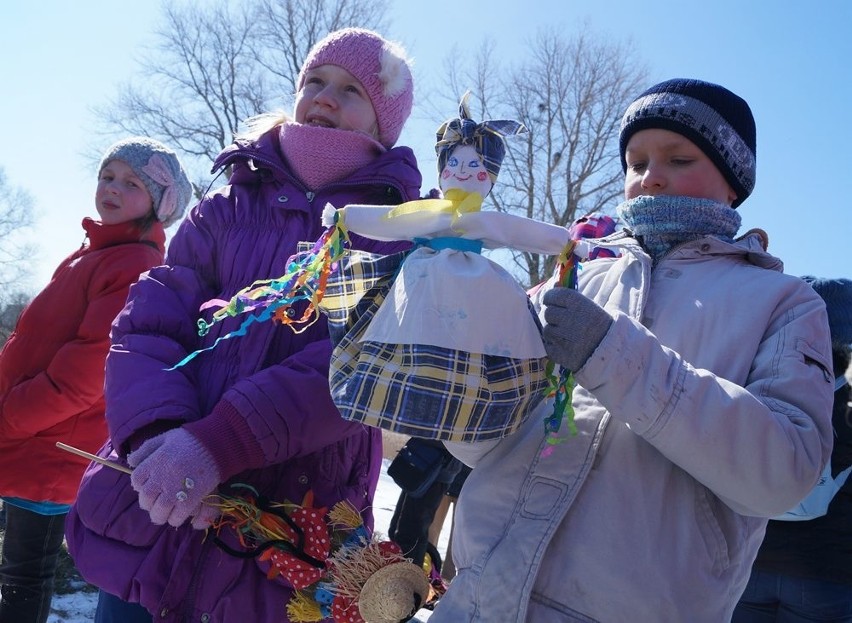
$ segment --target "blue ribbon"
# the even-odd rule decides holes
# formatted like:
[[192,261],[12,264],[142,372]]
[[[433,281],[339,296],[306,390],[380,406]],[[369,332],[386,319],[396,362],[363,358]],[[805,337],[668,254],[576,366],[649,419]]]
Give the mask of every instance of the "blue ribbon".
[[437,237],[432,239],[422,238],[415,238],[414,243],[418,246],[425,246],[437,251],[444,249],[449,249],[468,252],[481,253],[483,245],[480,240],[468,239],[456,237]]

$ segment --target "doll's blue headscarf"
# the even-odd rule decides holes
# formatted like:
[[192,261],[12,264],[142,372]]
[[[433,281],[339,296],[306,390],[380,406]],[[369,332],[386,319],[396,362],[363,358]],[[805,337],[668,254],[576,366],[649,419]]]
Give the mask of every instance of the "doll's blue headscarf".
[[477,123],[471,119],[468,105],[469,91],[462,96],[459,106],[459,117],[445,121],[437,130],[436,154],[439,173],[443,170],[452,151],[459,145],[471,145],[482,158],[486,170],[491,178],[492,184],[496,181],[505,153],[504,138],[527,132],[525,126],[517,121],[507,120],[489,120]]

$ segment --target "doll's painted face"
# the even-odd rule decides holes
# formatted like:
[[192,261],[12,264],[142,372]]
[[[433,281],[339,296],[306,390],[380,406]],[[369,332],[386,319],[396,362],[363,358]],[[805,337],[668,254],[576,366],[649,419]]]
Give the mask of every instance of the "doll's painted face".
[[448,158],[446,164],[440,174],[440,187],[445,192],[450,189],[456,188],[469,192],[477,192],[484,198],[489,194],[493,186],[490,176],[486,170],[482,159],[473,146],[467,145],[459,145],[453,149]]

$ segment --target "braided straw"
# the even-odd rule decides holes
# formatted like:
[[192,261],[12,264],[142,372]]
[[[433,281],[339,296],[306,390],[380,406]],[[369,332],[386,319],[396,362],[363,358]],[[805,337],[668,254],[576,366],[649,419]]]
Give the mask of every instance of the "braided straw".
[[367,623],[397,623],[402,620],[406,620],[415,613],[420,606],[427,601],[431,587],[422,569],[410,562],[399,562],[384,567],[375,572],[364,585],[358,600],[360,614]]

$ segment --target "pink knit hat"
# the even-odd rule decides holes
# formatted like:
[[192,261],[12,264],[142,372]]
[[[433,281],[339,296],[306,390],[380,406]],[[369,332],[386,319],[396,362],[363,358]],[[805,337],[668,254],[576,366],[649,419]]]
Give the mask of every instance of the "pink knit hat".
[[389,148],[395,144],[412,109],[413,97],[413,82],[409,60],[404,49],[400,45],[389,41],[373,31],[357,28],[346,28],[330,33],[313,47],[304,62],[296,82],[297,93],[302,87],[308,70],[321,65],[329,64],[341,67],[357,78],[364,87],[371,101],[377,120],[379,142]]

